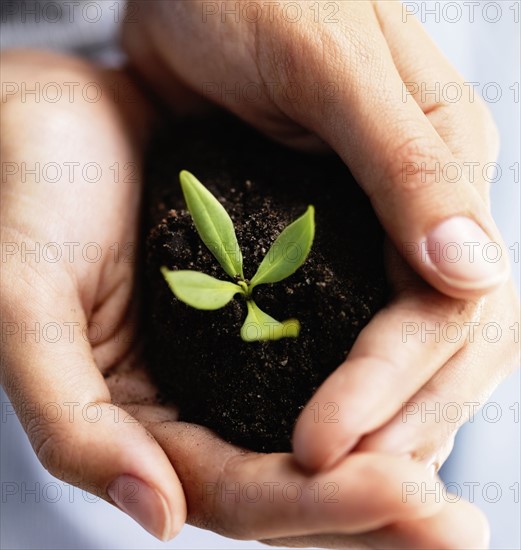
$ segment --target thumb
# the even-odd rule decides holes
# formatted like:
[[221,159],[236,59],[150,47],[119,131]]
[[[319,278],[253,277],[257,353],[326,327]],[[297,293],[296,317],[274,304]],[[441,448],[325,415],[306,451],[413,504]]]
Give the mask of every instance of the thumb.
[[56,333],[68,326],[86,327],[86,320],[70,283],[54,278],[53,285],[61,291],[59,300],[42,291],[42,282],[17,280],[17,284],[5,294],[2,306],[3,324],[3,342],[1,380],[20,420],[41,463],[54,476],[103,498],[118,506],[152,534],[162,540],[171,539],[181,528],[186,518],[186,506],[180,482],[164,452],[155,440],[133,416],[113,404],[103,377],[93,359],[90,345],[81,334],[73,338],[62,336],[57,342]]

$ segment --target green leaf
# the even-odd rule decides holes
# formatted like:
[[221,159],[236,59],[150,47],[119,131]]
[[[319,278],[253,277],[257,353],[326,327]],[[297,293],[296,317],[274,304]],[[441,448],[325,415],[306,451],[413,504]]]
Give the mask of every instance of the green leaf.
[[300,324],[298,320],[294,319],[287,320],[281,323],[259,309],[253,300],[247,300],[248,314],[240,333],[243,340],[247,342],[271,340],[277,340],[284,337],[297,337],[300,330]]
[[184,170],[180,172],[180,182],[187,205],[197,230],[202,240],[218,261],[228,275],[234,279],[239,274],[243,279],[242,255],[237,240],[233,223],[225,209],[213,195],[189,172]]
[[215,310],[223,307],[231,301],[235,294],[240,293],[244,293],[243,289],[237,284],[226,281],[222,281],[200,272],[188,270],[180,270],[172,271],[162,266],[161,271],[170,288],[176,297],[188,305],[195,308],[203,310]]
[[261,263],[250,283],[250,289],[259,284],[274,283],[283,280],[292,274],[303,264],[307,257],[311,248],[313,241],[315,232],[314,213],[314,207],[310,205],[304,214],[284,229],[275,241]]

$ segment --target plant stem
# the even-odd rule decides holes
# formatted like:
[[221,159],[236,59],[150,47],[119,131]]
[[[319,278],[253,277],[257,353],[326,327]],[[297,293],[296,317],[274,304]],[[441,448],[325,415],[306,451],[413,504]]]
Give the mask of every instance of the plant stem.
[[242,280],[240,280],[236,283],[244,290],[244,292],[247,299],[250,295],[250,290],[249,286],[246,281]]

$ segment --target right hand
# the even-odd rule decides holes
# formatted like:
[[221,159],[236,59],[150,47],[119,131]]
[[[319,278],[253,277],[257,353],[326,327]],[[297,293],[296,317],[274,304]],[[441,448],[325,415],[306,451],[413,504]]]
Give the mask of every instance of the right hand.
[[[324,470],[355,449],[410,455],[430,466],[440,467],[450,452],[457,428],[472,414],[468,404],[482,405],[498,384],[519,365],[519,348],[509,329],[519,318],[518,298],[509,275],[509,262],[489,207],[489,187],[482,169],[496,159],[499,138],[492,118],[481,99],[468,93],[463,76],[447,61],[415,18],[404,16],[400,1],[316,2],[173,2],[138,0],[124,27],[124,43],[131,62],[142,78],[175,109],[175,94],[181,83],[196,96],[224,107],[276,140],[304,150],[329,148],[343,159],[370,200],[391,244],[386,258],[393,298],[363,329],[345,361],[328,378],[302,412],[294,432],[293,449],[298,462],[310,471]],[[454,403],[461,412],[458,422],[425,420],[420,412],[402,419],[403,403],[415,404],[419,412]],[[338,423],[317,424],[312,408],[334,402],[342,415]],[[489,322],[501,326],[504,337],[497,343],[472,334],[483,333]],[[445,101],[442,94],[421,93],[447,85],[462,93],[459,101]],[[452,327],[459,330],[459,336],[433,336],[433,331]],[[478,166],[473,177],[466,178],[469,165]],[[414,334],[403,334],[407,327],[418,327]]]

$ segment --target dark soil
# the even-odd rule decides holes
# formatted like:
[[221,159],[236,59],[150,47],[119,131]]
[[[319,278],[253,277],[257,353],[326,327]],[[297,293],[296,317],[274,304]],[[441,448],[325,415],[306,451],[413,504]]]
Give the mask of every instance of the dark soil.
[[[258,451],[268,452],[289,451],[292,430],[300,411],[320,384],[343,360],[361,329],[385,302],[387,292],[382,257],[382,232],[369,203],[344,165],[335,157],[298,153],[273,143],[232,118],[166,123],[153,140],[146,170],[147,208],[146,281],[145,288],[147,351],[150,370],[163,398],[178,405],[181,419],[210,427],[228,441]],[[280,321],[296,317],[301,323],[300,337],[270,342],[244,343],[239,331],[246,316],[246,304],[240,296],[218,311],[200,311],[183,304],[172,294],[158,269],[164,264],[171,269],[195,269],[224,280],[229,278],[202,243],[184,206],[178,175],[181,169],[190,170],[222,202],[233,220],[243,254],[245,277],[250,278],[280,231],[313,204],[316,210],[316,239],[306,263],[292,276],[278,284],[257,286],[253,294],[260,309]]]

